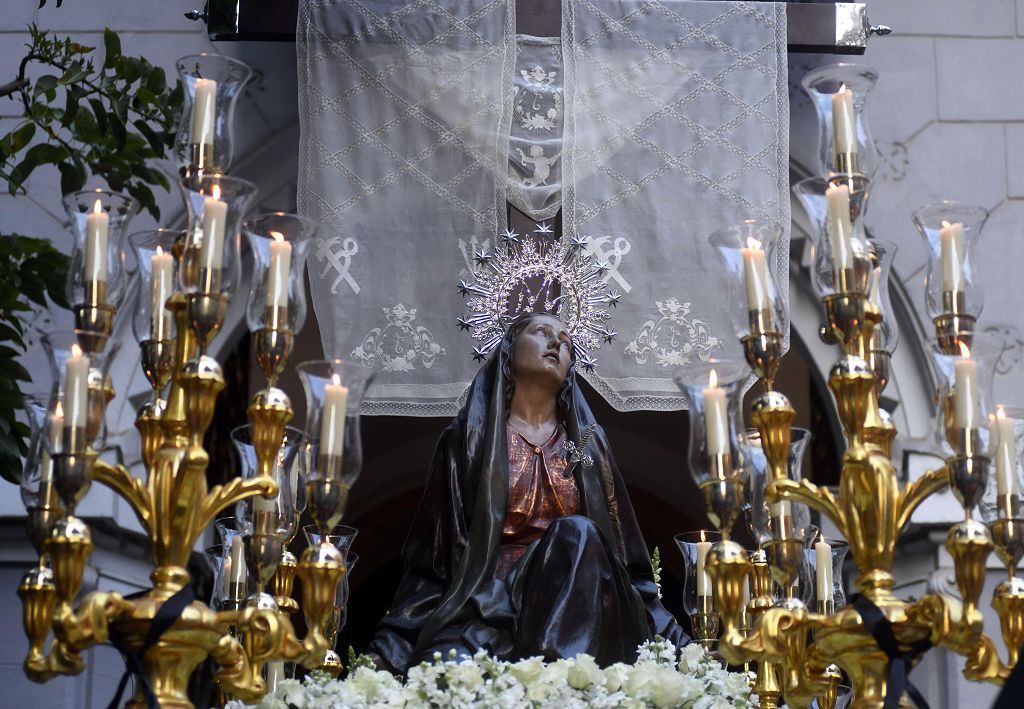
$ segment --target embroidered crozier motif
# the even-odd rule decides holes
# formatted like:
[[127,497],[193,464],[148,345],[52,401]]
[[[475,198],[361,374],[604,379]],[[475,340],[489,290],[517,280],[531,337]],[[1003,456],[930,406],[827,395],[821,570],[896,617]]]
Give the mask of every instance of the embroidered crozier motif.
[[722,340],[712,333],[711,327],[706,321],[689,317],[691,302],[681,303],[675,297],[656,302],[655,304],[661,316],[658,320],[649,320],[644,323],[639,333],[625,348],[625,354],[633,356],[637,364],[645,364],[653,357],[656,364],[662,367],[674,367],[692,362],[695,357],[706,362],[710,357],[712,350],[722,348]]
[[372,329],[363,339],[362,343],[352,351],[351,356],[367,366],[376,367],[389,372],[404,372],[414,370],[418,360],[426,368],[430,368],[437,357],[445,355],[446,351],[436,342],[433,334],[425,327],[411,324],[416,318],[417,309],[408,309],[401,302],[393,307],[382,308],[384,318],[388,322],[385,326]]

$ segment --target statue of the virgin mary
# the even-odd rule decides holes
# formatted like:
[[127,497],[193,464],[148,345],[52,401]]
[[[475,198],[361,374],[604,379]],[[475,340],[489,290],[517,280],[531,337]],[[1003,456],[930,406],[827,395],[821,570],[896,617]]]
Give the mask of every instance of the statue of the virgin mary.
[[517,316],[506,328],[495,353],[474,378],[462,409],[441,436],[430,467],[425,493],[404,547],[405,574],[388,615],[381,622],[371,648],[383,665],[400,672],[439,653],[472,654],[480,648],[506,660],[540,655],[549,661],[588,652],[602,665],[635,659],[637,645],[658,634],[681,646],[689,640],[659,600],[650,558],[624,485],[604,434],[576,383],[576,345],[562,320],[549,314],[529,313]]

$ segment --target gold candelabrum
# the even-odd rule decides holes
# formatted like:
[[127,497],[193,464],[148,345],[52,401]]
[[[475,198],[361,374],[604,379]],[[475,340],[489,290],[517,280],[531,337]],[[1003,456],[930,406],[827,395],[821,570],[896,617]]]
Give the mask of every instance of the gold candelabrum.
[[[814,262],[825,314],[825,331],[843,351],[827,377],[846,439],[838,490],[791,478],[788,461],[795,410],[785,396],[772,388],[782,348],[768,345],[785,315],[772,283],[758,277],[759,239],[735,239],[755,232],[753,221],[732,229],[733,263],[735,288],[748,305],[736,320],[749,366],[766,382],[765,392],[754,401],[748,418],[757,431],[769,467],[764,493],[766,508],[779,509],[780,503],[805,505],[829,520],[849,544],[849,553],[857,567],[856,592],[876,607],[885,620],[865,621],[860,603],[835,609],[827,599],[810,608],[789,592],[803,564],[805,541],[779,522],[753,555],[728,537],[744,496],[733,488],[743,484],[743,461],[730,460],[722,433],[713,433],[711,396],[691,393],[691,419],[705,417],[704,441],[691,442],[691,448],[727,453],[706,457],[697,481],[705,492],[708,512],[723,538],[707,552],[706,571],[712,581],[720,628],[718,651],[730,664],[758,663],[754,688],[763,707],[806,707],[817,697],[820,706],[833,706],[843,673],[849,677],[855,707],[882,708],[887,696],[892,657],[880,646],[872,626],[886,625],[909,669],[926,647],[941,647],[967,658],[963,674],[971,680],[1001,684],[1016,663],[1024,635],[1024,583],[1013,574],[1024,552],[1016,452],[998,453],[997,420],[987,418],[976,376],[981,336],[973,331],[979,308],[970,306],[979,282],[972,265],[967,232],[980,230],[986,212],[972,224],[967,206],[949,202],[919,210],[914,219],[933,249],[928,281],[935,331],[934,356],[945,362],[947,383],[937,398],[945,464],[904,485],[891,458],[896,428],[879,405],[879,395],[889,377],[889,351],[878,344],[888,324],[872,283],[878,285],[877,256],[861,225],[869,178],[849,170],[856,143],[836,152],[829,178],[795,188],[820,226]],[[931,495],[950,488],[964,508],[964,519],[950,528],[945,545],[953,561],[960,599],[934,592],[910,601],[895,595],[893,567],[897,545],[915,510]],[[980,604],[988,556],[994,548],[1005,566],[1008,577],[996,587],[991,603],[998,615],[1008,655],[1002,659],[992,638],[984,633]],[[831,89],[822,89],[821,69],[809,87],[832,95],[832,109],[850,85],[833,77]],[[857,135],[827,110],[822,117],[835,134]],[[734,459],[744,439],[741,414],[739,424],[730,424]],[[989,480],[998,482],[998,493],[983,500]],[[987,513],[986,524],[974,518],[979,502]],[[784,592],[781,601],[773,598],[771,578]],[[997,474],[995,456],[1009,456]],[[744,586],[750,584],[753,596],[745,603]],[[860,107],[846,118],[859,122]]]
[[[370,370],[358,372],[353,383],[338,376],[344,362],[321,363],[336,371],[327,450],[314,435],[306,446],[306,490],[310,511],[322,538],[297,558],[285,549],[299,520],[293,506],[284,517],[274,513],[287,477],[277,460],[294,407],[275,382],[288,363],[294,336],[305,318],[304,257],[317,226],[298,216],[277,213],[255,217],[244,224],[256,260],[247,313],[257,360],[269,383],[247,407],[256,464],[251,476],[208,487],[209,455],[202,444],[225,380],[219,363],[205,351],[222,326],[231,294],[238,289],[238,241],[242,216],[256,188],[224,173],[231,153],[218,147],[230,139],[229,121],[214,121],[215,105],[233,110],[233,100],[250,74],[243,64],[223,57],[199,55],[178,62],[190,98],[179,138],[183,155],[203,154],[203,161],[183,165],[181,187],[189,213],[188,231],[140,233],[129,239],[136,251],[140,314],[135,322],[142,367],[153,389],[153,398],[141,408],[136,419],[145,479],[100,458],[104,411],[114,393],[110,378],[97,366],[113,338],[117,302],[112,285],[121,281],[119,239],[128,217],[119,222],[109,204],[130,199],[109,193],[86,193],[89,209],[80,215],[76,265],[72,291],[76,324],[72,356],[89,374],[74,380],[72,360],[49,408],[55,432],[43,455],[45,471],[28,515],[29,535],[41,558],[18,587],[29,648],[23,669],[34,682],[82,672],[87,648],[110,641],[139,659],[142,678],[127,706],[144,707],[153,695],[160,707],[192,707],[186,689],[193,670],[209,656],[219,665],[215,681],[224,696],[256,702],[269,690],[262,670],[269,661],[293,661],[312,669],[342,670],[328,636],[346,566],[344,555],[326,538],[343,515],[347,493],[359,470],[358,413]],[[137,598],[100,590],[79,597],[86,564],[93,547],[89,526],[74,513],[94,480],[110,488],[130,506],[149,539],[153,561],[152,588]],[[245,500],[250,517],[245,534],[245,558],[260,589],[246,599],[246,578],[233,579],[226,601],[213,608],[198,600],[183,601],[191,581],[187,566],[198,540],[222,511]],[[307,430],[316,433],[324,399],[308,392]],[[299,638],[288,616],[301,606],[309,631]],[[301,605],[291,598],[294,577],[301,580]],[[188,111],[201,111],[203,120],[187,121]]]

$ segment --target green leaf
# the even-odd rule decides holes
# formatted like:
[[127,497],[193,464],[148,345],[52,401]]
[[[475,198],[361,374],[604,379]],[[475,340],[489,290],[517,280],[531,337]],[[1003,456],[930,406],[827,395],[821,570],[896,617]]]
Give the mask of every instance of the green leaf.
[[50,75],[44,75],[39,78],[34,85],[32,94],[33,98],[37,97],[44,92],[50,92],[55,89],[59,82],[58,76]]
[[46,143],[33,145],[26,153],[24,158],[11,172],[11,182],[18,186],[22,185],[36,167],[40,165],[52,163],[59,163],[67,157],[67,151],[65,147]]
[[67,195],[82,189],[86,181],[87,177],[84,170],[73,162],[62,162],[59,166],[61,177],[61,189],[62,195]]
[[0,141],[0,149],[5,157],[14,155],[28,144],[34,136],[36,131],[35,123],[27,122],[9,133]]
[[162,93],[166,90],[166,75],[162,67],[153,67],[149,72],[146,81],[145,88],[154,94],[158,95]]
[[69,127],[74,121],[78,113],[79,107],[79,100],[71,90],[66,92],[66,99],[64,113],[61,120],[61,126],[65,128]]
[[101,100],[94,98],[90,98],[89,103],[95,116],[98,129],[101,135],[107,132],[107,111]]
[[105,27],[104,34],[104,39],[105,55],[103,68],[105,69],[114,67],[118,59],[121,55],[121,43],[119,37],[115,31]]
[[68,68],[60,78],[59,83],[63,85],[74,84],[78,83],[88,75],[88,71],[83,65],[81,61],[74,61]]

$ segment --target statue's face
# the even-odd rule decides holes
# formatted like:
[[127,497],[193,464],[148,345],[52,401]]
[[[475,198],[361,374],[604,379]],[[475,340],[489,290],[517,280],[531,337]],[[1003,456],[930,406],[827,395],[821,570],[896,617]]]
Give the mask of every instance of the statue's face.
[[515,346],[513,373],[518,382],[528,379],[550,380],[554,387],[559,387],[565,379],[571,365],[571,340],[562,323],[556,318],[546,315],[538,315],[531,319],[525,328],[519,335]]

